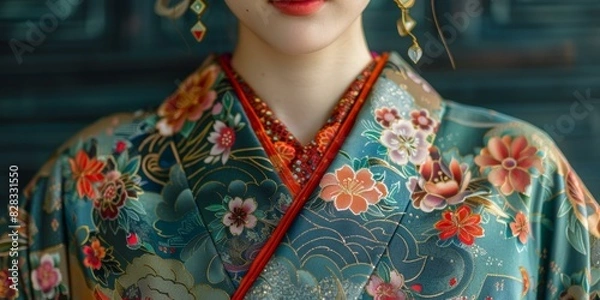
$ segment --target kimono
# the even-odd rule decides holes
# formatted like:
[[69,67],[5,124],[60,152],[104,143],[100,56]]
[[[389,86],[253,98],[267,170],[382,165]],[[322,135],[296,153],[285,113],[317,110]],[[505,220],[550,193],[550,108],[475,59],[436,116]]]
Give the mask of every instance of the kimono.
[[[265,140],[265,133],[248,109],[221,59],[211,58],[180,87],[158,110],[116,115],[97,122],[63,146],[25,189],[22,197],[10,196],[9,207],[0,217],[0,299],[228,299],[234,295],[239,299],[599,299],[600,295],[600,207],[549,137],[543,132],[522,121],[495,112],[442,99],[429,84],[420,77],[396,54],[383,55],[365,87],[364,102],[356,106],[306,184],[295,184],[280,156]],[[235,294],[245,284],[247,291]]]

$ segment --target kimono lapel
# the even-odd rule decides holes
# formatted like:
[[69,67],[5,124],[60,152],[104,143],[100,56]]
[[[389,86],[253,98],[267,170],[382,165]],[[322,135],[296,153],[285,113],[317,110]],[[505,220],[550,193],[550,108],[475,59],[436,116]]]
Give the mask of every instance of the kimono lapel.
[[[370,276],[394,235],[410,202],[409,178],[417,176],[418,167],[426,159],[443,111],[441,98],[396,55],[392,54],[389,61],[354,121],[347,123],[349,133],[322,177],[313,175],[311,180],[318,181],[314,189],[301,191],[299,196],[306,196],[306,203],[302,202],[303,198],[297,198],[273,234],[281,243],[269,242],[265,248],[275,252],[271,257],[265,250],[256,258],[268,263],[265,268],[252,268],[250,272],[259,272],[260,276],[250,291],[250,295],[258,297],[267,291],[274,297],[301,298],[330,295],[344,296],[349,299],[359,298]],[[233,299],[243,299],[245,278]],[[294,208],[300,212],[294,219]]]
[[[232,294],[258,253],[279,223],[284,213],[292,202],[292,193],[277,173],[260,143],[229,80],[214,58],[199,74],[210,71],[216,79],[209,80],[192,75],[193,83],[184,82],[183,86],[193,86],[179,92],[178,96],[190,101],[200,98],[205,103],[197,109],[186,111],[194,121],[185,120],[179,128],[175,148],[199,212],[198,220],[190,220],[185,228],[178,230],[195,232],[195,227],[206,228],[209,238],[203,236],[193,237],[187,241],[181,253],[196,263],[188,266],[206,274],[207,282],[202,282],[213,287],[218,286],[223,282],[228,282],[228,293]],[[218,257],[208,256],[206,249],[211,248],[213,243]]]
[[[294,200],[265,246],[261,250],[251,267],[248,273],[242,280],[232,299],[243,299],[247,292],[252,286],[271,258],[288,230],[303,208],[311,193],[314,191],[324,172],[329,167],[332,158],[336,156],[341,144],[342,138],[333,141],[329,146],[323,158],[307,183],[294,198]],[[361,93],[358,97],[354,106],[338,133],[340,137],[346,137],[351,130],[357,115],[359,114],[375,80],[382,70],[388,58],[388,54],[384,54],[379,60],[371,76],[363,88]],[[237,95],[242,95],[241,90]]]

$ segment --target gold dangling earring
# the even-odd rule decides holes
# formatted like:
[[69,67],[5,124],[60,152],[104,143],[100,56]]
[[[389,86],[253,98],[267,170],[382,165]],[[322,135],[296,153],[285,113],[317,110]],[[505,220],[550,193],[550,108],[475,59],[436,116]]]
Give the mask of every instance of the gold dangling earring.
[[401,9],[401,16],[397,23],[397,27],[399,35],[403,37],[408,36],[412,37],[413,44],[408,51],[408,55],[411,60],[416,64],[421,58],[423,54],[423,50],[419,45],[417,39],[412,32],[412,31],[416,25],[416,21],[409,15],[409,9],[414,6],[416,0],[405,0],[405,3],[402,3],[403,0],[394,0],[399,8]]
[[189,8],[197,14],[198,22],[191,28],[191,32],[197,41],[200,42],[202,41],[207,31],[206,27],[201,20],[201,17],[205,10],[207,6],[205,2],[202,0],[195,0]]

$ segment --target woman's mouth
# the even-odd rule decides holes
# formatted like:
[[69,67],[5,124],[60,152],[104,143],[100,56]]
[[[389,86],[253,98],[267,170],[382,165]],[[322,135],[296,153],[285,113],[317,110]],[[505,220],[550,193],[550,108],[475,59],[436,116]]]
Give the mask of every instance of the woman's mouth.
[[296,16],[307,16],[316,13],[324,4],[326,0],[271,0],[270,3],[282,13],[287,15]]

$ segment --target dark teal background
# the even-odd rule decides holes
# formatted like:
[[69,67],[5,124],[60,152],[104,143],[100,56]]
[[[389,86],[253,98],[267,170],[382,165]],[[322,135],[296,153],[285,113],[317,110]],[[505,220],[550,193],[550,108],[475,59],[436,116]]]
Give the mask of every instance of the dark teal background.
[[[191,11],[182,19],[175,21],[160,18],[153,13],[154,0],[119,1],[115,0],[0,0],[0,168],[0,178],[5,183],[9,164],[18,164],[23,186],[57,146],[76,132],[102,116],[121,111],[130,111],[159,105],[178,83],[197,67],[208,53],[231,51],[236,35],[236,22],[221,0],[210,1],[204,20],[210,30],[203,44],[197,44],[188,32],[195,21]],[[419,0],[411,15],[419,22],[416,31],[426,56],[417,67],[425,78],[445,97],[459,102],[491,108],[528,121],[541,128],[555,132],[551,134],[595,196],[600,197],[600,58],[600,1],[596,0],[451,0],[437,0],[437,13],[457,63],[457,70],[452,70],[438,40],[429,1]],[[397,50],[404,55],[410,41],[397,36],[395,25],[399,12],[392,0],[373,0],[363,18],[370,46],[375,51]],[[18,45],[24,52],[18,57],[10,46]],[[578,99],[587,96],[584,106]],[[0,188],[0,195],[5,195],[6,188]]]

